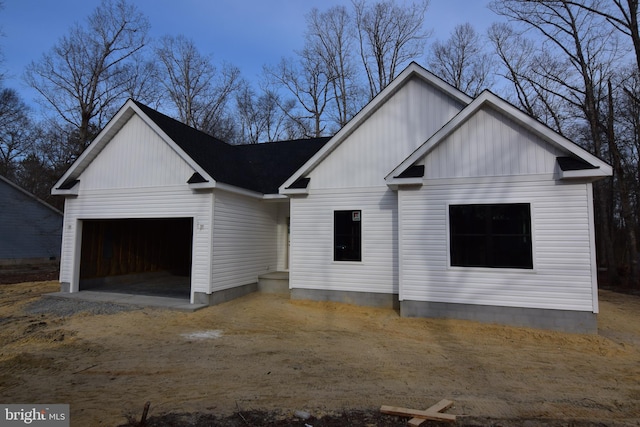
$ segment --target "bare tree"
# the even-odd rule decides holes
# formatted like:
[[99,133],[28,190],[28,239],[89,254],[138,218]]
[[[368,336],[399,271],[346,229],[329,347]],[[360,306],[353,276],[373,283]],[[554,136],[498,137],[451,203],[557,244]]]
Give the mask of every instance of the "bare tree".
[[365,0],[353,0],[360,53],[369,83],[369,94],[370,100],[393,80],[400,69],[410,61],[422,56],[426,40],[430,33],[424,30],[424,17],[429,4],[428,0],[420,0],[407,6],[398,6],[393,0],[381,1],[368,5]]
[[28,115],[28,108],[25,103],[21,100],[15,90],[5,88],[0,91],[0,174],[14,181],[20,160],[32,150],[34,142],[33,126]]
[[[610,109],[606,106],[609,98],[608,82],[615,74],[615,70],[621,58],[617,37],[608,29],[604,17],[564,0],[527,1],[515,0],[497,0],[490,5],[493,10],[538,33],[543,39],[540,49],[556,59],[554,67],[539,67],[537,71],[555,83],[554,87],[539,87],[558,97],[575,113],[571,136],[596,155],[607,158],[618,149],[617,142],[608,129]],[[615,233],[613,207],[608,201],[613,201],[604,182],[595,186],[596,194],[596,232],[600,238],[599,253],[608,267],[611,282],[619,282],[617,255],[613,239]],[[637,248],[628,248],[627,252],[632,252],[636,260],[632,264],[637,266]],[[633,239],[627,239],[628,246]],[[558,68],[557,64],[566,64]],[[619,193],[619,197],[628,197]],[[613,186],[618,185],[614,179]]]
[[216,136],[223,132],[218,125],[221,124],[226,112],[227,103],[238,86],[240,71],[235,67],[224,63],[220,71],[215,67],[210,57],[200,54],[193,41],[183,36],[164,36],[161,41],[156,53],[162,65],[162,83],[166,90],[169,100],[177,110],[178,119],[188,125]]
[[42,97],[41,102],[45,107],[55,112],[59,119],[69,124],[78,131],[79,146],[73,151],[77,156],[94,136],[92,129],[101,128],[106,121],[123,102],[130,89],[131,76],[127,64],[146,44],[149,25],[145,16],[133,5],[124,0],[104,0],[89,17],[85,26],[77,24],[63,37],[39,61],[30,63],[26,68],[25,77],[27,84],[35,89]]
[[565,78],[563,76],[567,71],[566,63],[554,59],[547,51],[539,51],[533,41],[524,37],[514,30],[512,26],[506,23],[495,23],[488,29],[488,37],[495,49],[500,65],[496,67],[496,73],[511,84],[511,90],[505,91],[504,96],[532,116],[564,135],[565,131],[565,125],[570,115],[561,96],[555,95],[562,92],[561,85]]
[[638,25],[638,14],[639,0],[588,0],[576,1],[566,0],[567,4],[571,5],[602,17],[615,29],[619,31],[630,39],[635,53],[636,64],[640,70],[640,31]]
[[[5,59],[4,53],[4,49],[0,46],[0,64],[3,64]],[[4,80],[5,76],[5,70],[0,70],[0,82]],[[4,5],[4,1],[0,0],[0,10],[4,9],[5,3]],[[3,33],[1,26],[0,29],[0,37],[1,37],[5,36],[4,31]]]
[[324,64],[332,92],[333,110],[334,121],[339,129],[343,127],[360,109],[363,103],[358,77],[357,61],[354,55],[356,41],[354,32],[352,28],[352,18],[345,6],[335,6],[323,12],[314,8],[307,16],[306,47],[303,56],[308,57],[315,56]]
[[127,66],[129,68],[128,73],[130,77],[124,94],[129,98],[133,99],[155,108],[159,108],[162,102],[163,93],[159,75],[160,70],[155,61],[145,58],[137,54]]
[[494,71],[492,56],[483,49],[484,44],[482,39],[470,23],[464,23],[456,26],[451,34],[450,38],[443,42],[436,40],[431,47],[429,62],[430,70],[460,90],[474,97],[478,95],[482,90],[490,88],[491,84],[491,77]]
[[276,68],[265,67],[264,71],[268,79],[279,87],[284,88],[292,95],[301,109],[281,108],[290,119],[297,123],[307,137],[318,137],[322,135],[326,127],[326,122],[324,115],[328,102],[330,81],[323,62],[320,58],[305,50],[299,54],[299,63],[283,58]]
[[268,89],[264,89],[261,95],[257,95],[253,89],[245,81],[236,96],[236,110],[240,126],[240,134],[236,143],[245,144],[255,144],[263,142],[270,142],[285,139],[292,139],[303,136],[296,132],[296,124],[291,122],[289,110],[293,108],[293,102],[285,102],[281,100],[277,93]]

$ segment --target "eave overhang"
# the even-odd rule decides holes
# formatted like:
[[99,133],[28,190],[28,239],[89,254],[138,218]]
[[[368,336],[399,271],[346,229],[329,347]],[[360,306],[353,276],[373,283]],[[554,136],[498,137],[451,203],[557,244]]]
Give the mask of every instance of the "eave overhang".
[[308,187],[310,182],[310,178],[306,177],[300,177],[290,185],[285,188],[280,190],[280,194],[287,195],[304,195],[308,194]]
[[68,179],[61,184],[57,187],[54,187],[51,191],[51,195],[73,196],[77,196],[79,194],[80,180],[76,179]]

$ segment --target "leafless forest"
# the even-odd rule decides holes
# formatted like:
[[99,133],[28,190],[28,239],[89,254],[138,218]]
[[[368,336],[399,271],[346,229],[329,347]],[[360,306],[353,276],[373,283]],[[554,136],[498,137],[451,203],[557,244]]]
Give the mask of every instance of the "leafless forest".
[[264,65],[260,81],[248,81],[236,65],[214,62],[213,57],[202,54],[187,34],[168,34],[156,40],[149,37],[150,22],[131,0],[104,0],[96,10],[73,27],[41,57],[34,58],[24,71],[24,82],[39,94],[39,101],[51,114],[37,119],[16,89],[0,85],[0,173],[59,208],[63,201],[49,196],[51,186],[73,162],[128,97],[162,111],[191,126],[232,144],[247,144],[334,134],[413,60],[473,97],[488,88],[613,166],[614,177],[594,184],[598,263],[604,284],[640,290],[638,257],[640,184],[640,33],[638,25],[638,0],[496,0],[489,4],[497,19],[485,34],[475,30],[473,23],[460,22],[446,40],[434,39],[429,29],[431,20],[428,0],[409,2],[352,0],[347,6],[308,10],[303,49]]

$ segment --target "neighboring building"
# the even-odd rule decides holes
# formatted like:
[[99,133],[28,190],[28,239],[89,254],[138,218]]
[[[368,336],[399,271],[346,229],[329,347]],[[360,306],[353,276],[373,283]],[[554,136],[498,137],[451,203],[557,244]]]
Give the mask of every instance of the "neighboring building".
[[185,270],[190,278],[190,302],[214,304],[255,290],[259,276],[272,271],[289,271],[290,297],[398,307],[403,316],[450,317],[576,331],[595,331],[598,308],[593,216],[592,181],[611,175],[611,167],[491,93],[485,91],[475,101],[413,63],[332,138],[232,147],[130,100],[53,188],[53,193],[66,196],[60,282],[64,291],[76,292],[82,289],[81,280],[161,270]]
[[59,260],[62,231],[63,214],[59,211],[4,177],[0,176],[0,264],[15,264],[53,262]]

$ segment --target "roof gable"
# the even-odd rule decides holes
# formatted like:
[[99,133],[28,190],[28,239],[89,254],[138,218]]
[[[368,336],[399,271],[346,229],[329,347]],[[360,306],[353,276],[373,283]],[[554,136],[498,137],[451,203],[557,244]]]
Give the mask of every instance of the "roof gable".
[[57,215],[63,216],[62,212],[36,196],[8,179],[0,175],[0,183],[3,183],[10,188],[14,189],[13,190],[21,193],[35,202],[41,205],[50,210]]
[[231,145],[188,126],[153,109],[135,101],[129,99],[90,145],[54,186],[52,193],[62,195],[79,194],[77,183],[81,175],[131,119],[134,115],[138,116],[191,167],[192,173],[185,177],[185,183],[195,188],[214,188],[222,184],[256,193],[267,194],[277,193],[278,186],[292,173],[327,142],[330,138],[321,138],[248,145]]
[[[136,104],[186,153],[200,165],[214,181],[265,194],[277,193],[278,186],[328,141],[329,137],[242,145],[231,145],[197,130],[141,104]],[[200,174],[203,179],[208,179]]]
[[465,106],[471,102],[472,98],[455,88],[414,62],[406,68],[384,89],[352,119],[321,149],[285,181],[280,188],[280,193],[289,194],[300,193],[299,189],[294,188],[293,184],[300,179],[305,177],[332,153],[369,118],[385,104],[402,88],[413,78],[419,79],[461,104]]
[[405,182],[404,172],[418,163],[433,151],[450,136],[466,124],[481,111],[486,108],[495,110],[534,136],[553,146],[564,157],[571,157],[581,164],[591,166],[583,169],[577,174],[574,169],[567,172],[561,171],[561,178],[570,178],[577,177],[598,179],[612,174],[611,166],[572,142],[489,91],[484,91],[483,93],[425,142],[387,175],[385,179],[389,185],[405,184],[416,184],[415,179]]
[[57,195],[78,195],[78,183],[81,175],[87,168],[98,156],[106,146],[134,115],[138,115],[144,122],[148,126],[186,162],[194,171],[208,176],[202,167],[193,159],[182,150],[140,107],[143,105],[129,99],[120,109],[96,137],[94,140],[55,184],[52,190],[52,194]]
[[83,171],[80,177],[79,191],[91,190],[181,186],[185,184],[189,177],[195,173],[194,168],[181,156],[156,132],[138,115],[133,115],[121,129],[110,139],[101,152],[97,160],[90,163]]

